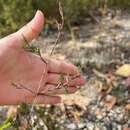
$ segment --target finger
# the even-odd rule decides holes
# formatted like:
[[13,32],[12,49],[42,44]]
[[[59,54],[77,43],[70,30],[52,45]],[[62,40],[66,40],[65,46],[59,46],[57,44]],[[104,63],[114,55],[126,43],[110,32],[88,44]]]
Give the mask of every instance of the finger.
[[31,97],[26,97],[26,99],[25,103],[29,103],[40,104],[56,104],[61,102],[61,98],[58,96],[54,96],[42,95],[38,95],[34,100],[34,97],[30,96]]
[[78,86],[86,84],[84,83],[86,82],[84,77],[82,76],[77,77],[77,78],[72,79],[71,76],[69,76],[65,75],[64,77],[64,81],[61,81],[61,76],[62,75],[51,73],[48,74],[47,82],[48,84],[52,84],[57,85],[62,82],[63,83],[65,83],[69,86]]
[[58,61],[53,59],[52,60],[48,60],[48,71],[54,73],[59,73],[72,75],[76,75],[80,73],[77,67],[72,64],[62,61]]
[[17,30],[16,34],[20,40],[21,43],[25,42],[25,38],[28,42],[30,41],[37,37],[39,33],[40,33],[43,28],[44,20],[44,16],[42,12],[38,10],[36,13],[34,18],[27,24],[18,31]]
[[72,87],[71,85],[71,87],[63,86],[59,86],[59,87],[58,89],[56,85],[48,84],[44,87],[47,88],[40,93],[44,93],[48,95],[48,94],[51,95],[65,94],[67,93],[68,94],[74,93],[78,90],[77,89],[76,87]]

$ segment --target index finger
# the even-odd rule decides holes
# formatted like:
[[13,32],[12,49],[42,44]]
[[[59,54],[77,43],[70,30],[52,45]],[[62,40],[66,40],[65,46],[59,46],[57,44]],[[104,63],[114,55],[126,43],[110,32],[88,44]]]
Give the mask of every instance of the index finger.
[[64,61],[57,60],[51,59],[53,60],[49,60],[48,63],[48,72],[54,73],[58,73],[59,75],[59,73],[64,74],[74,75],[78,75],[79,74],[80,76],[80,73],[77,67],[70,63],[68,63]]

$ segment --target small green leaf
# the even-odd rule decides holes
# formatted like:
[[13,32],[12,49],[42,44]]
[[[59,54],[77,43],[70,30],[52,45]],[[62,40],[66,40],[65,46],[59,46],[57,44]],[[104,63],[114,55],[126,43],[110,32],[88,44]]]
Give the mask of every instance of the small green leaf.
[[25,51],[33,53],[41,57],[41,59],[46,65],[47,63],[43,58],[41,52],[41,50],[37,47],[33,45],[30,45],[24,35],[22,35],[25,42],[24,42],[22,47]]
[[64,75],[62,73],[60,76],[60,80],[62,83],[65,79]]
[[68,85],[63,86],[64,90],[65,88],[65,93],[68,94],[69,92],[67,86]]
[[16,85],[15,81],[10,81],[11,85],[15,87],[17,87],[17,83]]
[[25,42],[23,44],[22,48],[26,51],[34,53],[38,55],[40,55],[39,52],[40,54],[40,49],[37,47],[29,44],[27,40],[24,35],[22,35]]

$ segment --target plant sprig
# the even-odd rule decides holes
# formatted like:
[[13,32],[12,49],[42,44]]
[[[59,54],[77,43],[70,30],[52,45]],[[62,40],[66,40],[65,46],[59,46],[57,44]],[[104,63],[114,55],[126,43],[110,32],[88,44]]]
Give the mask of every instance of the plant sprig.
[[63,29],[64,25],[64,17],[63,10],[60,0],[58,0],[59,8],[59,13],[61,17],[61,23],[59,23],[56,19],[55,21],[57,25],[58,30],[58,34],[53,47],[51,51],[50,56],[53,55],[54,52],[58,43],[61,36],[61,33]]
[[33,53],[39,56],[40,56],[41,60],[46,64],[47,64],[47,61],[42,57],[42,53],[40,48],[36,47],[37,46],[30,45],[25,36],[22,34],[22,36],[24,40],[23,46],[22,47],[25,51]]

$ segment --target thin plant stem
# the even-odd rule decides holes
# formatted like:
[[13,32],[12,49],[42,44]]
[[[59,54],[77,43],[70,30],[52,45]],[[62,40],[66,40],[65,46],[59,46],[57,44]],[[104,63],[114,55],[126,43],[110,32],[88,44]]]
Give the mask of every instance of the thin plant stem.
[[61,36],[61,33],[63,29],[64,24],[64,20],[63,9],[61,5],[61,4],[60,0],[58,0],[59,7],[59,11],[61,18],[61,23],[58,23],[57,19],[56,22],[58,30],[58,34],[56,40],[50,54],[51,57],[53,55],[54,51],[55,50]]

